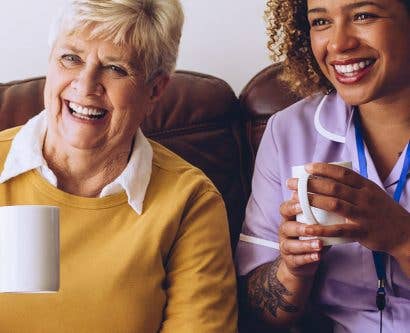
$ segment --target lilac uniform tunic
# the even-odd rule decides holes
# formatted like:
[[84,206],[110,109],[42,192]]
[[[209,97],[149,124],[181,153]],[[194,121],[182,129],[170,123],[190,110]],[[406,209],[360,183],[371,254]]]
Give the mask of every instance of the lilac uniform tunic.
[[[244,275],[262,264],[273,261],[279,254],[278,247],[278,230],[281,219],[278,208],[282,202],[290,198],[291,193],[286,186],[286,180],[291,177],[291,166],[314,162],[352,161],[353,168],[357,173],[360,168],[358,164],[352,108],[346,104],[335,92],[328,96],[317,95],[303,100],[272,116],[268,122],[257,154],[252,184],[252,192],[247,206],[246,215],[241,236],[236,253],[236,262],[239,274]],[[313,301],[320,310],[334,320],[334,332],[378,332],[379,322],[379,314],[375,305],[375,295],[377,287],[377,279],[371,251],[357,243],[332,246],[321,261],[313,293]],[[386,268],[387,274],[387,304],[383,314],[383,332],[410,333],[410,279],[405,276],[397,262],[392,257],[388,257]],[[383,183],[380,179],[366,147],[369,178],[387,192],[392,197],[400,175],[405,154],[402,154],[391,173]],[[406,184],[400,203],[408,212],[410,209],[410,179]]]

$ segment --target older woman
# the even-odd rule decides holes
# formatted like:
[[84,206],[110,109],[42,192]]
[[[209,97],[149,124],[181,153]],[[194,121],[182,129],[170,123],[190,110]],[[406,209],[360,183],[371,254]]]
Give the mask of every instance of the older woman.
[[[342,0],[270,0],[268,4],[267,15],[274,59],[286,56],[283,78],[297,93],[314,94],[274,116],[269,120],[258,151],[253,179],[253,192],[248,204],[242,239],[238,247],[237,256],[240,274],[246,277],[246,290],[252,309],[271,326],[288,326],[304,313],[308,304],[312,304],[316,310],[330,318],[335,332],[407,332],[409,328],[410,304],[410,184],[408,180],[410,160],[410,62],[410,6],[408,0],[380,0],[364,1]],[[309,199],[312,206],[336,213],[346,218],[346,223],[330,226],[300,224],[294,217],[302,211],[297,192],[297,179],[291,177],[291,166],[305,164],[306,171],[312,175],[308,183]],[[334,237],[348,237],[357,242],[333,246],[325,251],[319,236]],[[352,161],[354,171],[325,162]]]
[[145,138],[139,126],[163,92],[175,64],[183,20],[183,13],[178,0],[119,0],[113,1],[73,0],[68,2],[51,33],[51,51],[45,89],[45,110],[22,127],[0,132],[0,205],[33,204],[59,206],[61,215],[61,287],[58,293],[31,295],[0,295],[0,332],[236,332],[236,304],[235,279],[223,200],[211,182],[199,171],[160,145]]

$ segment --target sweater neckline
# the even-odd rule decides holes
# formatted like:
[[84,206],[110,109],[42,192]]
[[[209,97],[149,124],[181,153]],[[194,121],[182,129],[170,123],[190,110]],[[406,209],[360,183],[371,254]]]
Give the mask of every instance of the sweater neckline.
[[79,196],[65,192],[53,186],[49,183],[39,174],[37,170],[31,170],[26,173],[29,180],[37,190],[38,190],[44,195],[52,199],[65,206],[88,209],[98,209],[114,207],[128,203],[126,191],[111,195],[99,198],[100,197],[92,198]]

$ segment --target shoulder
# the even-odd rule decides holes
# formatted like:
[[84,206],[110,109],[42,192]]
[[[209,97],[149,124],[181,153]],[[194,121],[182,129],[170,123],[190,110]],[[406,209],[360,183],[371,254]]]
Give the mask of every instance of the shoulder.
[[323,94],[316,94],[305,98],[291,105],[283,110],[278,112],[271,117],[269,121],[270,121],[272,127],[276,127],[279,131],[280,129],[284,130],[289,129],[289,125],[295,126],[299,126],[303,124],[304,126],[309,125],[309,128],[313,129],[314,121],[314,116],[317,109],[320,103],[324,96]]
[[272,136],[275,141],[279,142],[291,140],[296,145],[301,141],[314,140],[317,135],[330,132],[341,136],[345,135],[351,118],[351,106],[347,105],[337,93],[333,93],[326,95],[320,93],[308,97],[300,101],[273,115],[269,120],[266,131],[270,131]]
[[0,143],[1,145],[6,144],[10,144],[10,143],[14,138],[21,128],[21,126],[17,126],[19,127],[16,127],[0,131]]
[[170,150],[155,141],[149,140],[153,150],[152,177],[154,181],[158,181],[162,183],[171,185],[176,188],[192,189],[199,197],[206,192],[214,192],[219,195],[219,193],[214,185],[206,175],[198,168],[194,166]]
[[21,127],[20,125],[19,127],[15,127],[13,128],[0,131],[0,165],[3,165],[11,146],[11,144],[14,138],[19,131]]

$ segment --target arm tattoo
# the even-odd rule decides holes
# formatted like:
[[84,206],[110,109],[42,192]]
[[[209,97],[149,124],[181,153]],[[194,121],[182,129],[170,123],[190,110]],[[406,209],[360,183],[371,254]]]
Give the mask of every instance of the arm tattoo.
[[280,261],[280,256],[274,262],[268,263],[263,265],[251,274],[248,281],[248,293],[252,307],[258,310],[267,311],[275,317],[277,317],[277,312],[278,308],[285,312],[294,313],[299,311],[298,307],[288,302],[284,297],[292,295],[281,282],[277,279],[277,273]]

